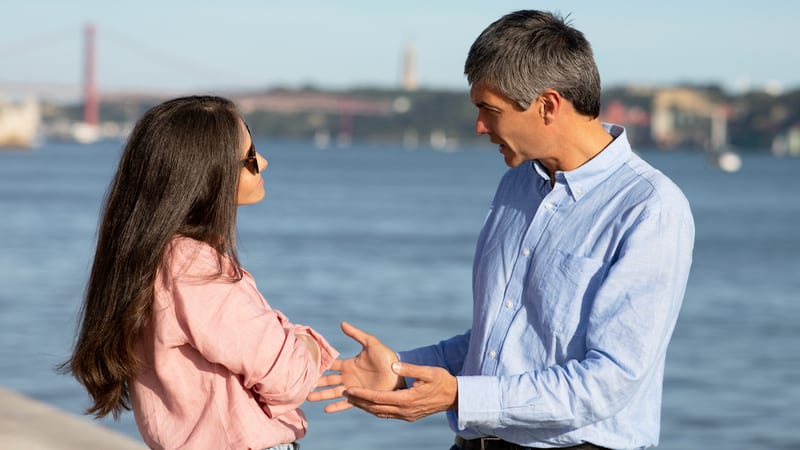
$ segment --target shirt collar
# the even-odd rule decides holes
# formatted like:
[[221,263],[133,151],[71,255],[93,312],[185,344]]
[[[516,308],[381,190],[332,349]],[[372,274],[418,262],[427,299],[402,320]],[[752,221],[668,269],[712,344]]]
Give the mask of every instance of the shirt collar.
[[[556,183],[564,183],[575,202],[603,181],[617,168],[630,158],[632,152],[624,127],[618,125],[603,123],[603,126],[614,139],[611,143],[593,158],[577,168],[570,171],[556,171]],[[532,166],[539,176],[549,183],[549,176],[547,171],[538,160],[534,160]]]

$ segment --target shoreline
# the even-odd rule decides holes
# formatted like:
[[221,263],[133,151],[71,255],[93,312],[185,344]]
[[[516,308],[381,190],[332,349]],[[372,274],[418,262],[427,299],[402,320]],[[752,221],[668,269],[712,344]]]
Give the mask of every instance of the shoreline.
[[15,449],[38,450],[79,450],[98,448],[113,450],[148,450],[145,445],[127,436],[53,407],[8,389],[0,386],[0,448],[11,450]]

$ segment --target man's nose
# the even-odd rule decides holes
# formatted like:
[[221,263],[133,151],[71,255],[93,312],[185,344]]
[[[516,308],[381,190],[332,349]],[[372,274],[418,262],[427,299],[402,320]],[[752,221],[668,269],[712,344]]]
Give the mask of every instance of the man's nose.
[[475,130],[476,134],[481,135],[489,134],[489,132],[488,128],[480,117],[479,116],[476,120],[475,125]]

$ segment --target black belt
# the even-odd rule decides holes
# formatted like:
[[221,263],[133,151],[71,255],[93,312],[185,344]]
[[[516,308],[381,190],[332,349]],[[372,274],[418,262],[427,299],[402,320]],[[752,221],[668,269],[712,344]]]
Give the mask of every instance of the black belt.
[[[528,447],[513,443],[494,437],[490,437],[468,440],[464,439],[456,435],[455,442],[456,446],[461,450],[524,450],[535,449],[538,447]],[[577,450],[608,450],[608,449],[589,443],[585,443],[576,446],[564,447],[562,448]]]

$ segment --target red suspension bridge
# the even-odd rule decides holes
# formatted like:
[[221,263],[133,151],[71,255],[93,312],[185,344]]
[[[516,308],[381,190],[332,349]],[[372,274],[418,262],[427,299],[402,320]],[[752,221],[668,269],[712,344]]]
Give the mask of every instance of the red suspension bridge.
[[[0,71],[0,94],[10,95],[18,97],[31,96],[44,99],[67,100],[82,99],[86,104],[85,115],[88,123],[97,120],[96,105],[102,95],[103,100],[143,95],[168,96],[189,88],[188,84],[180,89],[154,88],[160,82],[152,80],[163,74],[179,75],[183,78],[217,86],[233,86],[239,89],[247,86],[233,74],[224,73],[214,68],[206,67],[159,48],[143,44],[114,30],[104,29],[100,33],[95,25],[90,23],[83,26],[82,33],[74,29],[45,33],[14,43],[0,42],[0,58],[7,70]],[[107,83],[97,84],[105,73],[98,74],[97,36],[101,33],[106,62],[104,69],[108,72],[117,72],[117,79],[123,69],[112,65],[110,55],[122,56],[128,60],[143,62],[133,65],[134,69],[124,69],[128,79],[135,78],[133,84],[126,87],[112,87]],[[25,68],[28,74],[14,76],[14,66]],[[80,49],[73,47],[67,51],[66,46],[73,44],[81,35]],[[76,81],[52,81],[53,78],[72,79]],[[76,69],[76,63],[79,59],[83,66]]]
[[[179,74],[186,79],[217,87],[200,90],[220,92],[237,92],[232,94],[243,109],[266,109],[288,112],[306,111],[343,112],[354,115],[387,114],[392,106],[382,101],[359,100],[345,94],[339,95],[306,92],[300,93],[285,90],[270,91],[264,86],[254,86],[252,82],[245,82],[241,77],[216,68],[203,65],[171,53],[167,50],[143,44],[114,30],[99,29],[93,24],[86,24],[80,34],[73,29],[44,34],[17,43],[4,45],[0,41],[0,60],[9,65],[31,62],[35,54],[41,55],[42,51],[75,39],[82,34],[82,71],[78,82],[57,82],[37,80],[3,80],[4,74],[0,71],[0,95],[31,96],[44,99],[79,100],[84,102],[84,120],[88,123],[95,123],[99,120],[98,105],[100,101],[121,101],[145,97],[167,98],[195,89],[189,85],[179,88],[154,88],[141,85],[130,87],[110,87],[106,84],[100,84],[103,73],[98,74],[98,36],[102,35],[102,43],[111,42],[114,48],[104,47],[107,55],[112,49],[128,58],[136,58],[148,62],[138,65],[140,78],[157,77],[159,73]],[[48,54],[53,60],[53,68],[42,62],[47,68],[41,72],[55,73],[63,77],[63,67],[73,67],[75,60],[65,51],[56,55]],[[19,55],[26,57],[26,61],[20,61]],[[106,66],[105,70],[120,69]]]
[[[261,87],[248,86],[232,75],[169,54],[161,49],[146,46],[111,30],[102,30],[103,41],[111,41],[124,49],[126,59],[135,52],[154,63],[144,66],[143,73],[169,68],[182,74],[191,73],[191,80],[207,79],[209,85],[228,86],[211,90],[205,88],[200,91],[221,93],[234,99],[245,114],[258,109],[285,113],[318,112],[338,115],[340,126],[339,134],[349,134],[353,117],[360,115],[387,115],[399,112],[395,103],[386,100],[357,98],[352,95],[309,91],[271,90]],[[11,94],[17,97],[29,97],[82,103],[84,122],[79,124],[88,134],[86,140],[92,140],[100,123],[100,102],[133,103],[147,101],[153,102],[186,93],[188,86],[183,89],[155,89],[142,86],[134,88],[102,88],[98,85],[97,66],[98,57],[97,46],[98,29],[92,24],[86,24],[82,33],[82,65],[79,82],[49,82],[38,80],[20,82],[0,79],[0,96]],[[14,64],[14,56],[19,55],[29,58],[44,48],[56,43],[61,44],[68,39],[81,34],[72,31],[46,34],[23,42],[4,47],[0,44],[0,59],[7,64]],[[53,57],[52,65],[59,66],[59,70],[48,69],[42,72],[59,74],[66,66],[74,66],[75,61],[62,52]]]

